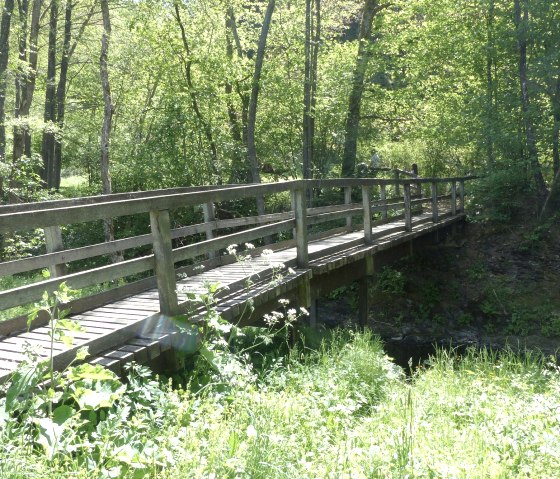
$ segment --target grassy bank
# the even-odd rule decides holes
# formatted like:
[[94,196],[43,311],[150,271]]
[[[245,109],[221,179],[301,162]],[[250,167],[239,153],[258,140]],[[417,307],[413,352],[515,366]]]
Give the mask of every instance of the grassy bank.
[[[82,410],[72,428],[60,429],[60,436],[46,434],[42,427],[49,426],[39,417],[22,417],[4,422],[0,458],[0,478],[58,477],[327,478],[480,478],[560,477],[560,371],[536,356],[522,359],[512,354],[469,353],[461,359],[443,351],[430,361],[430,366],[408,378],[386,358],[379,342],[366,333],[332,338],[317,351],[293,351],[289,357],[277,359],[265,372],[244,367],[225,385],[214,375],[209,383],[177,390],[148,379],[141,368],[134,373],[126,391],[114,383],[111,390],[118,400],[94,413]],[[99,385],[98,394],[108,389]],[[31,400],[30,407],[40,407]]]

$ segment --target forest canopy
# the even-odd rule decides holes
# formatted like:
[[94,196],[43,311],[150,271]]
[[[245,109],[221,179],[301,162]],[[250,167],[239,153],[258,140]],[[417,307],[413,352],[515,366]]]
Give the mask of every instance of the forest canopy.
[[270,181],[288,178],[315,178],[356,175],[356,164],[369,163],[375,153],[381,166],[407,168],[415,162],[424,176],[472,173],[495,175],[507,190],[530,190],[541,210],[558,184],[560,113],[560,0],[489,0],[179,0],[2,0],[0,35],[0,193],[2,202],[25,201],[60,188],[61,178],[76,175],[85,178],[87,192],[111,192],[204,184]]

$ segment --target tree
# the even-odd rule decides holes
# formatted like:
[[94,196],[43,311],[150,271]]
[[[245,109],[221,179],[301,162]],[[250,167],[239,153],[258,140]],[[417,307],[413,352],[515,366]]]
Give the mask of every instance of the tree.
[[42,147],[43,169],[41,173],[41,177],[45,185],[49,189],[55,187],[54,153],[55,135],[56,107],[56,62],[57,40],[58,12],[58,0],[51,0],[49,23],[48,52],[48,59],[44,111],[44,116],[45,128],[43,134]]
[[5,0],[1,18],[0,29],[0,158],[5,161],[6,141],[6,131],[5,124],[6,118],[5,107],[7,83],[7,72],[9,53],[9,42],[11,19],[14,7],[14,0]]
[[[275,7],[275,0],[269,0],[265,14],[259,38],[254,70],[250,100],[249,102],[247,128],[247,156],[251,171],[252,179],[254,183],[260,183],[261,181],[259,165],[257,159],[257,155],[255,143],[255,131],[257,110],[258,98],[260,90],[260,82],[265,50],[273,12]],[[265,213],[264,200],[262,196],[257,196],[257,214],[262,215]]]
[[312,169],[314,162],[315,116],[317,79],[317,70],[318,56],[321,34],[321,0],[306,0],[305,39],[304,107],[303,120],[303,179],[312,178]]
[[354,69],[351,89],[348,101],[348,108],[346,116],[345,139],[341,173],[342,177],[350,177],[354,175],[355,168],[362,96],[364,88],[364,83],[366,71],[369,62],[372,55],[371,45],[375,40],[372,34],[373,21],[377,13],[384,8],[388,7],[388,4],[380,5],[378,0],[365,0],[360,23],[360,29],[358,39],[358,52]]
[[526,0],[514,0],[514,13],[515,25],[517,32],[517,41],[519,57],[519,71],[518,75],[521,91],[521,100],[528,160],[535,182],[538,200],[541,208],[544,206],[548,192],[542,173],[541,166],[539,160],[533,121],[530,110],[530,99],[528,82],[527,63],[527,39],[529,16]]

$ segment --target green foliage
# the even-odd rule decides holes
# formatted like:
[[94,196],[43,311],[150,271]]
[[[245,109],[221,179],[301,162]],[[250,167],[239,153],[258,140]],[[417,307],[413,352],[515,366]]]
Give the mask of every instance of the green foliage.
[[401,272],[396,270],[389,267],[385,267],[381,272],[378,277],[377,283],[375,287],[379,291],[386,293],[398,295],[404,294],[406,286],[406,276]]
[[507,168],[501,168],[490,171],[482,178],[472,185],[472,197],[469,209],[474,220],[507,223],[516,218],[525,210],[530,202],[530,185],[525,171],[521,165],[513,163]]

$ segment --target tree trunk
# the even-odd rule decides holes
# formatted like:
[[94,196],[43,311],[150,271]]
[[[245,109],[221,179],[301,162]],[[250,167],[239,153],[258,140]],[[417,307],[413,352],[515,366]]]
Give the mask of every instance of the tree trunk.
[[7,84],[7,70],[9,54],[9,40],[11,20],[14,6],[14,0],[5,0],[1,18],[0,29],[0,158],[5,161],[6,139],[6,134],[5,123],[6,119],[5,104]]
[[191,53],[186,34],[186,31],[180,16],[179,3],[174,1],[175,18],[181,30],[181,35],[186,56],[185,63],[185,75],[191,99],[191,104],[197,118],[202,127],[206,138],[210,146],[211,156],[211,168],[217,184],[222,183],[218,159],[218,152],[216,143],[213,137],[212,129],[210,123],[206,121],[199,107],[197,97],[192,80],[192,62]]
[[[539,161],[533,122],[530,111],[530,97],[528,87],[527,56],[528,5],[525,0],[514,0],[515,18],[515,24],[517,31],[517,40],[519,55],[519,78],[521,89],[521,100],[525,132],[527,152],[530,168],[535,181],[537,196],[541,209],[543,207],[548,193]],[[521,2],[523,2],[523,11],[522,13]]]
[[[18,159],[24,155],[31,158],[31,139],[29,129],[28,118],[34,94],[38,56],[37,51],[37,46],[41,13],[42,0],[34,0],[32,8],[28,47],[29,51],[29,55],[27,59],[25,52],[22,56],[22,46],[20,43],[20,60],[27,63],[18,75],[19,81],[20,101],[16,111],[20,120],[18,125],[14,127],[13,137],[13,155],[14,159]],[[21,35],[25,35],[24,30]]]
[[[275,0],[269,0],[262,26],[259,38],[252,84],[252,88],[248,111],[247,130],[247,156],[253,183],[261,183],[260,170],[257,159],[255,140],[255,132],[258,98],[260,87],[260,81],[267,39],[270,27],[272,15],[275,7]],[[257,214],[262,216],[265,212],[263,196],[258,196],[256,200],[257,202]]]
[[49,25],[48,59],[47,70],[47,80],[45,96],[44,116],[45,128],[43,134],[42,147],[43,169],[41,173],[41,177],[48,189],[53,188],[55,183],[54,154],[54,142],[55,134],[53,129],[56,118],[56,51],[58,12],[58,0],[51,0],[51,7]]
[[58,133],[55,139],[54,152],[54,169],[55,173],[54,188],[58,190],[60,187],[60,183],[62,160],[62,136],[64,125],[67,76],[70,57],[72,18],[72,12],[73,6],[72,1],[68,1],[66,5],[65,16],[64,37],[62,51],[62,55],[59,80],[56,92],[57,106],[57,114],[56,118]]
[[[19,61],[15,80],[15,97],[14,118],[21,119],[21,111],[22,97],[26,92],[26,68],[23,66],[27,64],[27,45],[28,23],[28,9],[29,5],[28,0],[18,0],[18,4],[20,28],[20,34],[18,46],[19,55],[18,60]],[[21,157],[23,153],[23,142],[22,129],[21,125],[15,124],[13,128],[13,159],[15,160]],[[18,148],[20,153],[16,155]]]
[[[103,32],[101,44],[100,63],[100,75],[101,79],[104,103],[104,112],[103,125],[101,135],[101,168],[102,194],[112,194],[112,189],[110,167],[110,135],[114,110],[111,93],[108,68],[108,63],[109,45],[111,33],[111,26],[108,0],[100,0],[103,23]],[[112,218],[108,218],[104,220],[105,241],[109,242],[114,240],[114,224]],[[112,262],[123,261],[122,253],[118,252],[111,256]]]
[[490,0],[487,17],[487,34],[486,57],[486,87],[487,91],[486,100],[486,125],[485,129],[486,135],[486,139],[487,161],[489,166],[495,165],[494,144],[494,137],[493,139],[495,125],[494,124],[494,83],[492,71],[494,60],[494,36],[493,32],[494,24],[494,0]]
[[558,76],[554,79],[551,79],[549,89],[549,96],[551,105],[553,120],[552,145],[553,149],[552,155],[553,159],[553,172],[555,177],[560,169],[560,152],[559,148],[560,146],[559,142],[560,132],[560,76]]
[[[247,93],[243,90],[238,81],[236,85],[237,91],[241,99],[242,106],[241,118],[235,107],[232,99],[233,91],[233,85],[232,80],[226,80],[225,89],[230,129],[231,134],[235,145],[230,172],[229,183],[249,183],[251,179],[251,173],[245,160],[246,154],[246,124],[248,103],[249,99]],[[226,54],[230,62],[234,59],[234,49],[237,53],[238,58],[243,59],[243,53],[236,25],[236,18],[232,7],[229,7],[226,16]]]
[[342,177],[350,177],[354,175],[356,160],[360,116],[361,102],[364,85],[365,73],[370,59],[372,55],[371,44],[373,40],[372,35],[372,26],[375,15],[379,9],[378,0],[365,0],[365,4],[363,9],[358,42],[358,54],[354,71],[351,91],[349,97],[345,129],[345,141],[341,173]]

